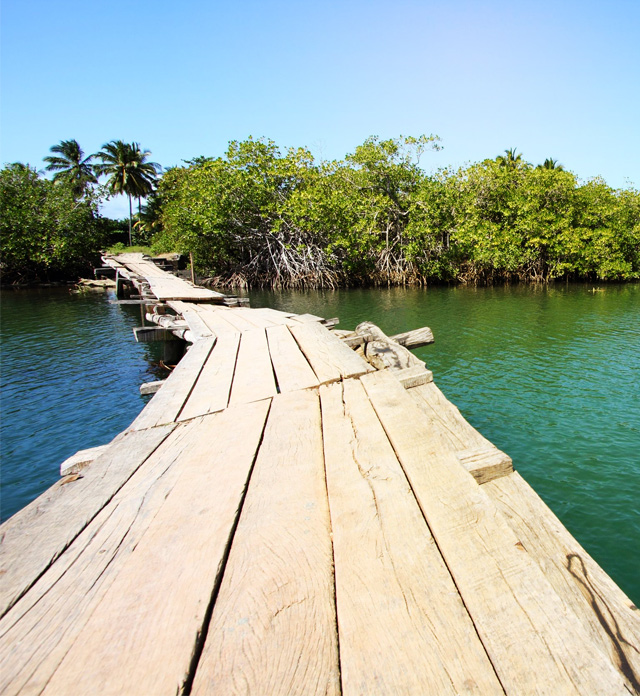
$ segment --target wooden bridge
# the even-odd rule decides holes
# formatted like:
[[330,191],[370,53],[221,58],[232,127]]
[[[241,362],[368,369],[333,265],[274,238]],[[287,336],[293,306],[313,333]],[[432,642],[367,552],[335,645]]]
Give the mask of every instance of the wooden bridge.
[[[423,363],[370,325],[340,335],[319,317],[213,304],[183,300],[188,289],[175,286],[174,297],[158,294],[149,316],[169,331],[189,333],[194,345],[130,427],[107,445],[77,456],[67,476],[3,525],[0,561],[0,694],[480,694],[640,694],[640,613],[510,465],[512,461],[472,428],[436,387]],[[134,277],[129,259],[116,260]]]

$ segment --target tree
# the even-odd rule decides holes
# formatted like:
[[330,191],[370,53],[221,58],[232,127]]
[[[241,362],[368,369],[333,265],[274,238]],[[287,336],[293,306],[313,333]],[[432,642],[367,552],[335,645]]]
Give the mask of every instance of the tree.
[[65,181],[71,183],[75,195],[78,200],[86,194],[88,185],[98,183],[94,172],[94,168],[91,162],[94,156],[90,155],[85,158],[83,151],[76,140],[62,140],[58,145],[51,146],[50,150],[54,155],[47,156],[43,159],[47,163],[46,170],[56,172],[53,177],[54,182]]
[[19,163],[8,165],[0,171],[0,265],[4,282],[15,283],[31,282],[38,280],[67,279],[88,269],[94,264],[103,240],[97,214],[97,198],[88,191],[82,200],[77,200],[73,180],[63,179],[55,182],[42,178],[32,167]]
[[132,241],[132,197],[143,198],[153,192],[161,167],[156,163],[146,161],[152,152],[141,150],[139,144],[135,142],[129,144],[119,140],[114,140],[103,145],[102,150],[95,155],[102,161],[94,167],[99,176],[106,175],[108,179],[108,187],[111,194],[115,195],[124,194],[128,196],[129,202],[129,245]]
[[556,160],[552,158],[547,158],[542,165],[538,165],[538,168],[541,168],[551,170],[556,170],[563,171],[565,167]]
[[523,165],[523,161],[521,153],[517,153],[515,148],[511,148],[504,151],[505,155],[503,156],[501,155],[496,158],[496,160],[500,166],[509,169],[517,169]]

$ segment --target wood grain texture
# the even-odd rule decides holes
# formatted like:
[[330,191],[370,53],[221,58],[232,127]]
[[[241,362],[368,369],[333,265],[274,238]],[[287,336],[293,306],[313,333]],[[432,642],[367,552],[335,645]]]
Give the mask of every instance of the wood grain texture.
[[560,598],[488,496],[465,470],[426,419],[420,418],[420,411],[406,391],[388,374],[377,372],[361,378],[369,396],[401,463],[431,530],[506,692],[514,694],[621,694],[626,691],[622,678],[600,647],[585,638],[580,622],[565,601]]
[[127,481],[172,431],[173,425],[148,431],[125,433],[118,436],[104,453],[91,462],[74,481],[67,483],[62,479],[0,526],[0,617],[6,612],[73,541],[98,514]]
[[[0,658],[7,667],[2,674],[2,693],[87,694],[155,694],[179,692],[189,673],[191,659],[214,588],[222,572],[223,562],[268,410],[268,401],[244,406],[240,412],[232,409],[178,426],[172,436],[123,488],[95,525],[90,526],[55,565],[0,624]],[[235,466],[227,466],[231,456]]]
[[340,693],[329,517],[326,493],[318,395],[313,391],[298,391],[275,396],[214,610],[206,642],[193,685],[192,694],[232,694],[307,695]]
[[273,324],[280,325],[294,325],[306,322],[297,320],[297,315],[269,308],[252,308],[252,313],[264,316],[270,320]]
[[488,483],[483,489],[494,502],[529,553],[536,561],[555,590],[571,607],[582,623],[585,635],[602,645],[626,681],[632,693],[640,693],[640,611],[573,537],[524,479],[515,471],[510,475]]
[[218,336],[228,332],[235,333],[248,329],[255,328],[251,325],[249,325],[245,322],[239,329],[238,327],[239,322],[232,322],[227,319],[229,309],[224,307],[213,307],[209,305],[198,305],[198,314],[209,329]]
[[320,383],[327,383],[345,378],[364,374],[373,370],[371,366],[341,341],[341,339],[316,322],[309,322],[299,326],[291,326],[290,329],[300,347],[314,371]]
[[260,328],[242,332],[230,399],[230,404],[246,403],[274,396],[277,391],[265,330]]
[[137,430],[155,427],[159,425],[170,423],[176,420],[197,380],[204,365],[215,343],[215,339],[203,339],[193,344],[167,379],[162,387],[152,398],[140,414],[133,422],[129,429]]
[[221,410],[227,407],[234,373],[240,340],[240,333],[224,333],[218,338],[184,406],[176,420],[181,421]]
[[60,475],[65,476],[73,473],[77,473],[86,468],[86,466],[102,454],[109,448],[110,444],[107,444],[86,449],[80,450],[63,461],[60,466]]
[[320,388],[327,482],[333,535],[342,687],[343,693],[423,694],[426,686],[432,694],[500,694],[504,693],[451,577],[437,548],[394,452],[359,381],[348,380]]
[[267,337],[271,359],[279,390],[283,393],[318,386],[318,380],[313,370],[286,325],[279,325],[267,328]]
[[437,432],[441,442],[448,445],[458,458],[463,467],[473,475],[477,482],[481,484],[513,472],[512,459],[479,433],[462,415],[456,406],[449,401],[434,383],[430,382],[411,389],[408,392],[420,409],[430,426]]

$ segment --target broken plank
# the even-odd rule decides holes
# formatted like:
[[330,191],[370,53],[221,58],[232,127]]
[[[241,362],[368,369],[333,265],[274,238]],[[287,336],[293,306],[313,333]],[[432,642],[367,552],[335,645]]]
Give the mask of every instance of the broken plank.
[[221,410],[227,407],[234,373],[240,340],[240,333],[224,333],[219,337],[204,366],[192,391],[177,419],[181,421]]
[[582,624],[585,634],[603,647],[627,683],[631,693],[640,693],[640,611],[574,538],[532,488],[516,471],[509,475],[488,483],[483,488],[503,514],[531,557],[534,558],[555,590],[571,607]]
[[106,451],[110,444],[108,444],[86,449],[80,450],[73,455],[62,462],[60,466],[60,476],[66,476],[70,474],[77,473],[84,469],[90,463]]
[[[268,410],[268,401],[183,423],[114,500],[97,524],[62,556],[60,573],[54,566],[51,579],[46,575],[0,627],[1,690],[3,694],[31,693],[136,694],[180,693],[189,677],[192,661],[213,591],[218,584]],[[235,466],[228,466],[230,456]]]
[[329,516],[325,484],[319,402],[317,392],[307,390],[278,395],[274,399],[234,539],[191,692],[194,696],[213,693],[226,694],[236,693],[280,695],[298,694],[327,695],[340,693],[340,688]]
[[231,404],[246,403],[274,396],[277,392],[276,384],[265,331],[264,329],[253,329],[242,332],[229,403]]
[[318,379],[286,325],[267,327],[267,336],[270,355],[278,386],[280,392],[286,392],[318,386]]
[[291,326],[290,330],[314,371],[320,383],[326,383],[353,376],[361,375],[374,369],[357,354],[343,343],[341,339],[333,334],[320,324],[314,322],[310,322],[299,326]]
[[486,493],[460,465],[455,456],[428,424],[409,395],[395,379],[383,371],[363,376],[362,381],[408,478],[416,497],[505,691],[514,694],[572,693],[577,694],[624,693],[624,681],[600,647],[585,638],[581,625],[569,606],[559,597]]
[[154,427],[175,421],[188,397],[215,342],[215,339],[203,339],[193,344],[193,345],[165,381],[163,388],[156,393],[130,427],[130,429],[137,430]]
[[78,478],[71,482],[59,481],[2,525],[0,551],[0,616],[5,613],[72,542],[170,433],[174,426],[147,431],[121,434],[109,445],[107,450],[89,464]]
[[326,471],[333,536],[342,687],[344,693],[423,693],[426,684],[433,694],[500,694],[504,693],[446,566],[441,556],[384,431],[359,381],[348,380],[320,388]]

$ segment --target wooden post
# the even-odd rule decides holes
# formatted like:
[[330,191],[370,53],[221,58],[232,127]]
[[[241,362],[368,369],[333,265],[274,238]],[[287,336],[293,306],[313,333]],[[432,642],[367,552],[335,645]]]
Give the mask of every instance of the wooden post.
[[194,285],[196,285],[195,273],[193,255],[191,251],[190,250],[189,254],[191,270],[191,280]]

